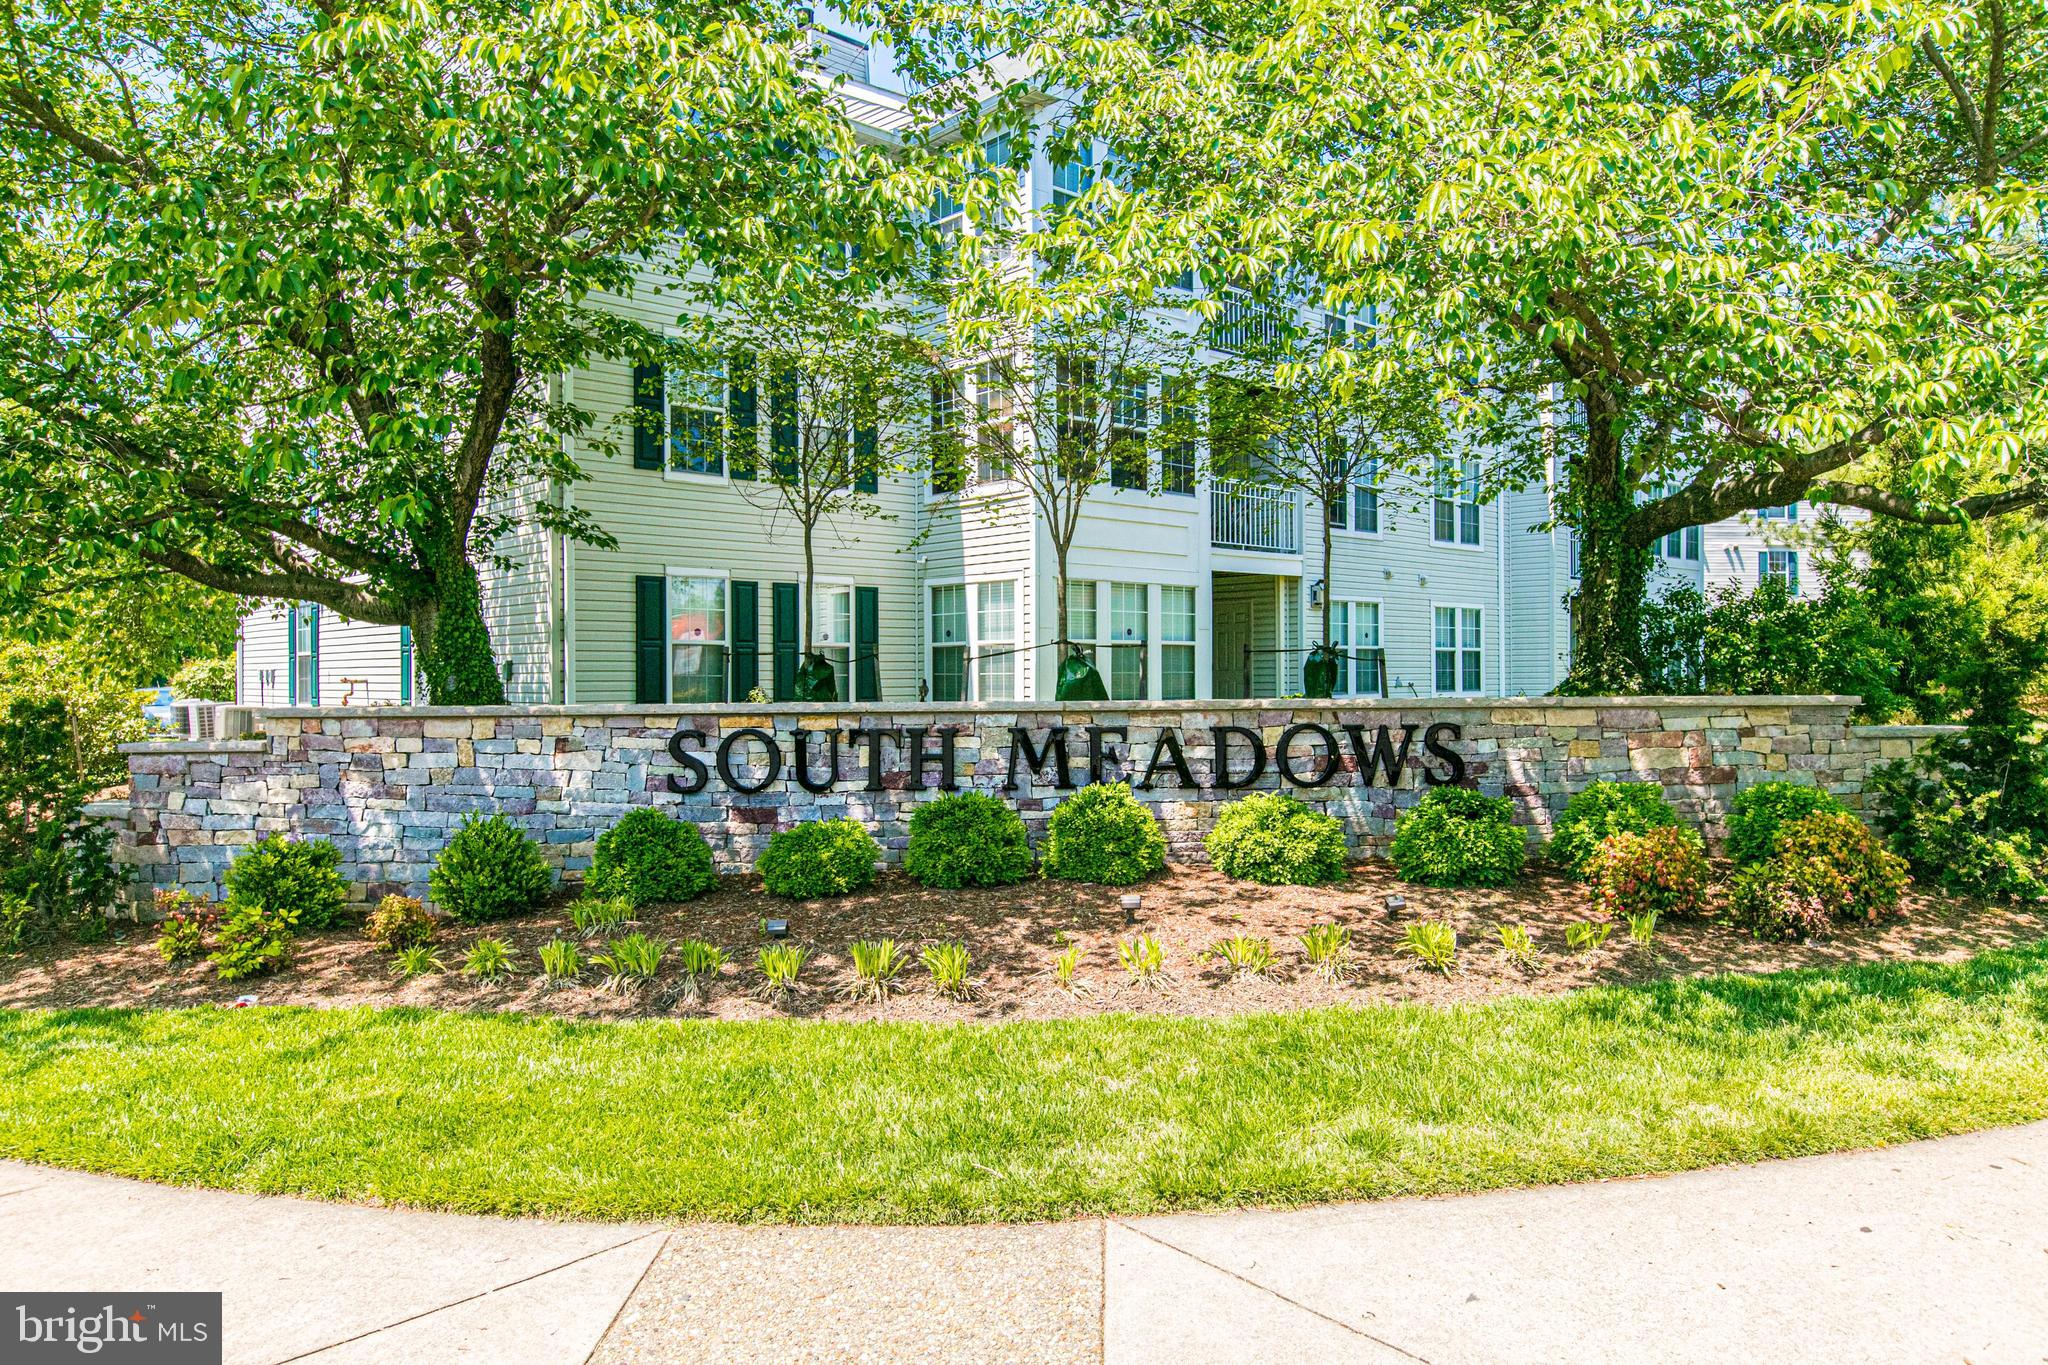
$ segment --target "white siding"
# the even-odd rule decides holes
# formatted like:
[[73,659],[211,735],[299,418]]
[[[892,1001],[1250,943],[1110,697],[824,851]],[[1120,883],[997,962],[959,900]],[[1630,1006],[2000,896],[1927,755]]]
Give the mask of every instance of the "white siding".
[[242,617],[238,629],[236,701],[243,704],[280,705],[288,696],[288,632],[287,609],[283,603],[259,602]]
[[1706,555],[1704,585],[1710,591],[1731,584],[1747,589],[1758,583],[1758,553],[1769,548],[1795,549],[1800,555],[1800,597],[1810,599],[1821,596],[1822,580],[1813,557],[1817,532],[1830,517],[1847,524],[1867,519],[1869,514],[1860,509],[1828,507],[1824,509],[1806,501],[1796,504],[1796,517],[1790,520],[1761,518],[1751,511],[1704,527]]
[[490,548],[489,554],[506,565],[485,572],[483,611],[509,704],[545,704],[559,699],[553,667],[554,647],[549,537],[531,513],[534,503],[550,494],[545,484],[534,479],[493,501],[490,510],[495,514],[513,516],[514,522]]
[[322,705],[392,704],[401,700],[401,628],[345,619],[326,607],[321,609],[319,635],[319,700]]

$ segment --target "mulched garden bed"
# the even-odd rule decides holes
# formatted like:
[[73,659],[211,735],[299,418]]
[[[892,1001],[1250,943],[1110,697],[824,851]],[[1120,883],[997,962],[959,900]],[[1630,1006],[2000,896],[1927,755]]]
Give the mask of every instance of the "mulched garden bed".
[[[647,907],[630,928],[670,942],[693,936],[724,946],[734,960],[702,1001],[678,1003],[673,952],[652,985],[614,992],[594,980],[549,990],[536,977],[539,944],[575,935],[563,899],[547,911],[483,927],[442,926],[436,946],[446,973],[399,981],[388,956],[350,929],[304,934],[295,967],[274,976],[222,984],[205,962],[166,966],[156,951],[153,926],[118,925],[116,942],[95,947],[60,941],[0,961],[0,1007],[166,1007],[228,1003],[249,994],[265,1005],[362,1005],[529,1011],[590,1018],[650,1017],[995,1020],[1074,1017],[1109,1011],[1213,1016],[1381,1001],[1461,1002],[1675,976],[1899,959],[1954,959],[2048,935],[2048,916],[1911,891],[1895,920],[1806,944],[1762,944],[1716,923],[1666,921],[1647,953],[1619,925],[1604,946],[1580,956],[1565,946],[1565,925],[1591,916],[1583,886],[1537,871],[1508,891],[1436,890],[1404,884],[1384,862],[1364,862],[1342,886],[1268,888],[1228,879],[1207,866],[1179,865],[1135,890],[1144,898],[1136,926],[1126,926],[1117,888],[1035,880],[994,890],[934,891],[891,872],[867,892],[831,900],[789,902],[766,897],[753,877],[728,877],[719,890],[686,905]],[[800,992],[782,1006],[760,1000],[754,959],[763,915],[788,918],[792,940],[812,947]],[[849,942],[891,936],[911,950],[902,991],[883,1004],[846,1000]],[[936,995],[914,953],[926,943],[961,940],[972,952],[978,996],[964,1003]],[[1270,938],[1279,961],[1270,978],[1231,983],[1220,962],[1199,962],[1200,951],[1237,933]],[[1406,923],[1417,918],[1448,919],[1459,932],[1457,969],[1445,977],[1398,951]],[[1308,970],[1298,937],[1310,924],[1335,919],[1353,934],[1348,976],[1334,984]],[[473,981],[458,971],[471,941],[490,934],[512,942],[521,974],[496,984]],[[1158,986],[1134,986],[1117,963],[1116,943],[1140,932],[1152,934],[1164,945],[1168,979]],[[1524,973],[1501,955],[1496,930],[1507,921],[1528,927],[1542,956],[1542,970]],[[1052,959],[1067,942],[1084,946],[1078,992],[1063,991],[1051,979]],[[1389,895],[1405,897],[1404,910],[1387,909]]]

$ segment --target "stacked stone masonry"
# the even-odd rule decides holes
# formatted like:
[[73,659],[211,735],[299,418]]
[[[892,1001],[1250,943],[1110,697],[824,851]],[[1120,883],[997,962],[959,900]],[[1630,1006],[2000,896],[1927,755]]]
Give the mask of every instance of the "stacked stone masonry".
[[[1186,788],[1168,765],[1138,794],[1162,821],[1174,859],[1198,861],[1218,807],[1251,791],[1284,787],[1341,818],[1360,853],[1383,852],[1397,816],[1450,768],[1425,753],[1425,731],[1448,723],[1437,737],[1462,760],[1466,783],[1511,799],[1533,839],[1543,838],[1570,795],[1596,779],[1652,781],[1713,840],[1738,789],[1771,778],[1821,785],[1857,808],[1871,767],[1912,753],[1937,727],[1861,727],[1850,724],[1853,697],[1712,697],[1581,699],[1452,699],[1386,703],[1105,703],[1063,706],[799,707],[302,708],[255,713],[254,738],[129,746],[132,793],[126,812],[111,812],[138,908],[157,886],[178,884],[218,897],[221,872],[242,846],[272,833],[333,841],[356,896],[370,900],[394,890],[422,895],[438,851],[467,814],[501,813],[532,834],[568,877],[587,869],[596,835],[637,804],[654,804],[700,824],[725,871],[749,870],[771,834],[805,819],[851,816],[869,826],[892,862],[901,858],[912,810],[940,794],[939,763],[928,761],[916,786],[900,741],[884,742],[880,769],[870,771],[872,731],[924,732],[923,747],[935,754],[950,733],[957,786],[1010,797],[1037,838],[1047,814],[1068,791],[1020,759],[1018,786],[1005,792],[1015,726],[1042,742],[1063,726],[1075,783],[1089,781],[1091,726],[1100,734],[1103,780],[1142,777],[1166,727],[1175,730],[1196,785]],[[1214,784],[1216,727],[1250,730],[1271,755],[1285,737],[1295,777],[1330,776],[1313,787],[1286,780],[1271,761],[1256,782],[1233,791]],[[730,789],[717,777],[716,750],[747,728],[775,735],[781,773],[754,794]],[[1354,735],[1371,744],[1380,726],[1413,739],[1398,785],[1362,782]],[[828,732],[841,734],[835,785],[823,792],[800,786],[792,767],[792,731],[809,732],[811,786],[824,786]],[[750,735],[728,749],[735,786],[752,787],[769,777],[763,740]],[[670,778],[689,786],[695,774],[670,753],[679,729],[701,733],[684,748],[710,771],[702,791],[678,796]],[[1231,774],[1244,775],[1251,743],[1240,735]],[[1320,725],[1338,743],[1334,765],[1317,730]]]

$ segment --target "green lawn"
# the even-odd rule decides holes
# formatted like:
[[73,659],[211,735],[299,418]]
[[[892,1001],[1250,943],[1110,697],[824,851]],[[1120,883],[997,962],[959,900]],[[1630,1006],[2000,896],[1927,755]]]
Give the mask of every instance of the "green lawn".
[[928,1222],[1019,1219],[1447,1191],[1649,1172],[1898,1141],[2048,1116],[2048,943],[1946,965],[1924,963],[1675,982],[1453,1009],[1389,1006],[1219,1021],[1120,1017],[993,1026],[659,1022],[617,1024],[395,1010],[0,1013],[0,1154],[167,1181],[477,1211],[619,1217]]

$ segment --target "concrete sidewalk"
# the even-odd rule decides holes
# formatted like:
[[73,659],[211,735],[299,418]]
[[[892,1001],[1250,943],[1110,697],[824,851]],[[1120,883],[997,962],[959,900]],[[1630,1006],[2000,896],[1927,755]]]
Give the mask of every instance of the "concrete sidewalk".
[[0,1289],[224,1289],[230,1362],[501,1362],[505,1365],[751,1360],[990,1361],[1759,1361],[2048,1361],[2048,1123],[1909,1146],[1646,1180],[1304,1210],[959,1229],[621,1226],[474,1218],[181,1190],[0,1162]]

